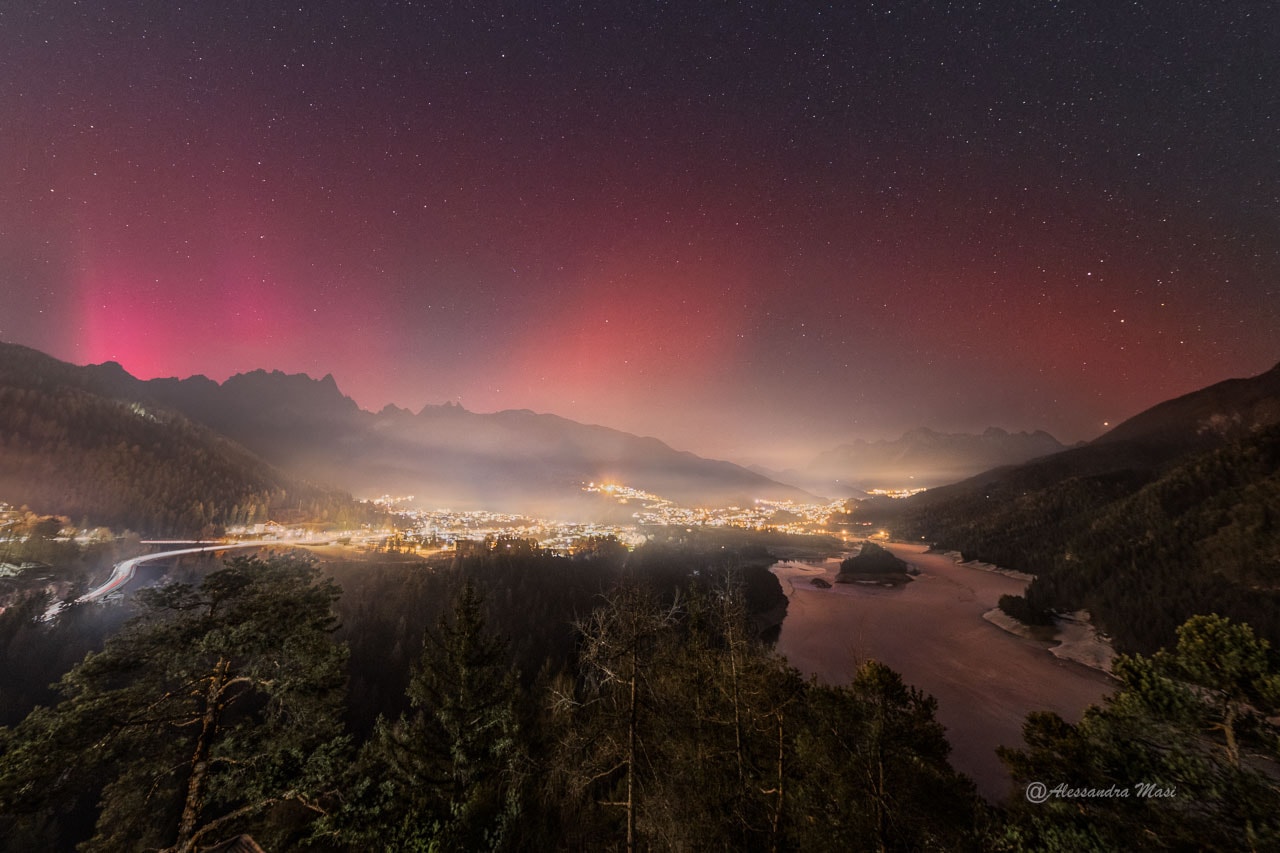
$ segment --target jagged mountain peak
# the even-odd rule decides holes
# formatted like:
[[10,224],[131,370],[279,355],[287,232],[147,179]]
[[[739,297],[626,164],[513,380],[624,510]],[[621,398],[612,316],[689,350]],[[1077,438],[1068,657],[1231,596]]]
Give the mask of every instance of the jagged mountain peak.
[[304,375],[258,370],[232,377],[210,394],[195,394],[190,386],[155,385],[153,392],[192,417],[197,417],[282,467],[360,494],[411,493],[447,503],[498,509],[548,498],[579,500],[583,483],[613,479],[678,500],[716,502],[761,497],[812,499],[812,495],[734,465],[675,450],[657,439],[521,408],[487,414],[470,412],[455,402],[424,406],[417,414],[389,405],[376,413],[365,411],[341,392],[330,374],[319,381]]
[[469,412],[456,403],[424,407],[417,415],[391,405],[376,413],[366,411],[342,393],[331,373],[317,380],[305,374],[260,369],[238,374],[219,384],[203,376],[139,381],[118,365],[77,367],[26,348],[0,345],[0,381],[11,380],[20,387],[75,388],[96,395],[143,403],[149,411],[170,410],[228,439],[289,474],[361,494],[410,493],[451,505],[496,509],[540,507],[549,511],[598,498],[584,497],[583,484],[610,479],[687,503],[734,503],[754,497],[813,499],[811,495],[735,465],[676,450],[657,439],[526,410],[481,414]]
[[221,395],[227,404],[242,401],[266,410],[293,408],[317,417],[333,415],[349,415],[360,410],[358,404],[342,392],[332,374],[316,379],[304,373],[289,374],[278,370],[270,371],[259,369],[234,375],[220,385]]

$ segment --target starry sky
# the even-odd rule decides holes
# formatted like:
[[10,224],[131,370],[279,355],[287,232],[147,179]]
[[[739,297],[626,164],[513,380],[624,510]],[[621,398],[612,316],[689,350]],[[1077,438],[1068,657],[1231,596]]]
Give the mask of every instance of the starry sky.
[[652,435],[704,455],[782,465],[850,438],[887,438],[921,424],[942,430],[1047,429],[1065,442],[1084,439],[1156,402],[1225,378],[1259,373],[1280,360],[1280,11],[1276,2],[753,2],[433,2],[53,0],[0,4],[0,337],[80,364],[114,360],[139,377],[231,374],[260,367],[333,376],[366,409],[457,401],[477,412],[522,407]]

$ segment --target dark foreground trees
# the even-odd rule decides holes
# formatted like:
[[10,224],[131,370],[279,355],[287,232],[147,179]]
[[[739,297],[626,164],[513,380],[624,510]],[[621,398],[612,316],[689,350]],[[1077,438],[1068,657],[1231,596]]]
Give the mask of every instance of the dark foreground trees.
[[898,674],[877,661],[862,665],[850,685],[837,687],[810,686],[806,708],[807,724],[798,737],[796,760],[801,770],[795,798],[799,818],[794,823],[798,849],[955,850],[977,845],[976,792],[971,782],[955,773],[946,761],[951,749],[941,725],[935,719],[936,701],[904,683]]
[[380,718],[354,765],[347,770],[341,809],[320,824],[323,832],[333,840],[361,850],[469,850],[514,849],[520,810],[520,785],[527,760],[518,728],[517,703],[521,697],[504,641],[489,630],[482,612],[482,599],[472,584],[465,583],[458,594],[451,613],[426,635],[423,651],[408,686],[412,711],[393,720]]
[[643,589],[625,588],[609,597],[582,626],[583,650],[576,682],[559,686],[550,725],[562,732],[551,762],[571,847],[598,846],[621,849],[862,850],[976,850],[979,804],[972,785],[947,764],[949,746],[934,716],[934,704],[882,664],[866,663],[849,687],[830,687],[807,681],[749,635],[740,591],[731,584],[708,592],[691,591],[684,604],[662,599]]
[[934,703],[880,664],[867,664],[851,687],[827,687],[806,681],[756,638],[742,586],[731,577],[716,585],[656,586],[626,576],[577,620],[578,652],[561,671],[544,670],[528,690],[520,689],[506,646],[484,614],[488,608],[470,584],[463,584],[450,613],[428,632],[409,687],[410,711],[379,723],[341,787],[340,806],[319,824],[323,841],[352,850],[810,850],[957,850],[977,848],[977,816],[983,812],[970,784],[947,764],[948,745],[933,715]]
[[830,847],[873,850],[962,849],[977,844],[973,788],[946,764],[948,748],[929,701],[879,664],[867,664],[849,688],[808,683],[757,640],[740,583],[651,587],[630,578],[578,619],[578,651],[561,672],[547,670],[522,690],[508,648],[485,619],[486,606],[471,584],[463,583],[449,615],[428,633],[408,687],[409,712],[381,719],[359,751],[349,751],[341,731],[344,651],[332,642],[334,588],[305,560],[234,560],[196,586],[176,585],[140,594],[145,614],[63,678],[61,704],[34,712],[16,729],[0,732],[0,832],[4,849],[64,849],[91,834],[83,850],[200,851],[246,830],[271,850],[307,845],[324,850],[721,849],[797,850]]
[[1179,630],[1176,647],[1148,656],[1119,657],[1113,667],[1121,687],[1100,707],[1090,708],[1076,726],[1048,712],[1030,715],[1023,731],[1028,748],[1001,752],[1015,780],[1014,808],[1001,845],[1009,850],[1164,849],[1280,850],[1280,731],[1274,723],[1280,708],[1280,670],[1267,641],[1257,638],[1249,626],[1212,615],[1191,617]]
[[198,587],[176,584],[138,594],[142,615],[61,679],[62,702],[52,709],[39,708],[13,731],[0,732],[0,832],[13,841],[28,836],[36,847],[77,820],[68,807],[97,800],[93,834],[82,850],[151,849],[187,853],[251,828],[261,838],[281,838],[301,815],[320,813],[347,746],[339,728],[345,681],[345,650],[334,643],[332,606],[339,593],[308,560],[277,556],[266,560],[239,558],[207,576]]
[[[1007,811],[998,814],[979,803],[969,782],[952,770],[933,702],[880,663],[866,662],[846,686],[808,682],[758,640],[743,587],[730,572],[680,576],[672,555],[667,571],[635,577],[628,563],[601,596],[552,595],[566,580],[552,557],[510,562],[508,577],[493,566],[459,565],[452,610],[429,632],[401,631],[421,652],[405,697],[351,750],[342,730],[346,654],[333,639],[336,588],[303,559],[234,560],[199,583],[139,593],[143,615],[62,679],[60,705],[37,709],[13,730],[0,730],[0,850],[204,850],[245,831],[269,849],[367,850],[875,850],[1280,849],[1280,743],[1274,723],[1280,705],[1280,678],[1274,651],[1244,626],[1216,617],[1197,617],[1183,626],[1175,649],[1118,661],[1118,691],[1074,726],[1051,714],[1033,714],[1026,727],[1027,749],[1005,753],[1019,787]],[[537,620],[577,636],[570,653],[554,631],[517,653],[495,631]],[[1022,796],[1031,781],[1064,788],[1033,804]],[[520,679],[513,660],[548,661],[536,677]],[[1121,799],[1084,793],[1120,789],[1131,792]]]
[[932,702],[880,664],[867,664],[849,687],[809,683],[759,641],[742,582],[730,571],[710,582],[707,572],[629,573],[608,593],[580,601],[560,617],[576,625],[576,650],[531,678],[520,679],[512,651],[493,626],[509,627],[501,607],[528,606],[535,598],[509,599],[499,577],[488,577],[485,602],[465,565],[451,611],[427,633],[408,685],[408,703],[387,712],[356,750],[342,733],[345,651],[333,642],[335,589],[304,560],[235,560],[196,586],[177,585],[138,594],[145,614],[62,679],[60,705],[38,709],[13,730],[0,730],[0,850],[51,849],[201,851],[245,831],[269,849],[372,850],[684,849],[803,850],[958,850],[979,846],[976,817],[984,813],[969,783],[952,770]]

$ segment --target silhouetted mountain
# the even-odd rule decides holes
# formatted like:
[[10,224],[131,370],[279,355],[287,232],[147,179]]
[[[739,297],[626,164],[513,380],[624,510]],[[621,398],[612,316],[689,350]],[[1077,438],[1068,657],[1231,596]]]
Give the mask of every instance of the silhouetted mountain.
[[0,499],[94,524],[133,528],[151,534],[200,534],[226,525],[264,521],[356,521],[370,513],[347,496],[308,484],[273,467],[239,445],[156,401],[144,384],[113,363],[87,367],[71,366],[29,348],[0,344]]
[[521,409],[479,415],[454,404],[425,407],[416,414],[390,405],[376,414],[362,410],[341,392],[330,375],[317,381],[306,376],[257,371],[232,377],[220,385],[203,378],[154,380],[146,384],[151,394],[249,448],[284,469],[361,494],[413,494],[423,501],[465,507],[565,513],[601,508],[600,499],[582,493],[584,483],[614,480],[684,503],[737,503],[759,497],[811,499],[811,495],[726,462],[710,460],[675,450],[658,440]]
[[1172,450],[1210,448],[1230,439],[1243,437],[1271,424],[1280,423],[1280,363],[1270,370],[1255,377],[1227,380],[1159,404],[1123,422],[1093,442],[1097,445],[1131,441],[1167,447]]
[[1155,406],[1127,420],[1094,441],[1013,467],[984,472],[964,481],[931,490],[913,501],[917,505],[941,505],[955,498],[981,493],[984,500],[1012,498],[1032,490],[1056,487],[1060,483],[1081,478],[1125,479],[1140,484],[1150,480],[1157,471],[1191,452],[1215,449],[1232,440],[1255,434],[1269,425],[1280,423],[1280,364],[1267,372],[1251,378],[1227,380]]
[[807,484],[815,478],[849,487],[904,487],[910,485],[925,487],[951,482],[1000,466],[1019,463],[1066,449],[1054,437],[1043,431],[1011,433],[993,426],[980,434],[946,434],[923,428],[909,430],[898,440],[868,442],[860,439],[822,453],[809,464],[805,472]]
[[585,482],[616,481],[687,503],[740,503],[758,497],[812,499],[811,495],[733,465],[677,451],[658,440],[527,411],[475,414],[456,405],[428,406],[416,414],[389,405],[377,414],[365,411],[340,391],[331,375],[320,379],[261,370],[235,376],[220,384],[205,377],[140,381],[113,363],[78,368],[24,347],[0,344],[0,390],[3,394],[5,455],[0,467],[0,498],[42,509],[170,533],[282,514],[288,500],[316,506],[335,497],[304,480],[363,494],[414,494],[425,501],[462,507],[603,514],[613,507],[581,491]]
[[895,530],[977,558],[1037,574],[1027,598],[1037,608],[1071,609],[1089,607],[1125,648],[1149,650],[1172,640],[1172,630],[1192,613],[1217,611],[1249,620],[1275,641],[1280,638],[1280,419],[1280,366],[1256,377],[1226,381],[1150,408],[1090,444],[1016,466],[997,469],[903,502]]

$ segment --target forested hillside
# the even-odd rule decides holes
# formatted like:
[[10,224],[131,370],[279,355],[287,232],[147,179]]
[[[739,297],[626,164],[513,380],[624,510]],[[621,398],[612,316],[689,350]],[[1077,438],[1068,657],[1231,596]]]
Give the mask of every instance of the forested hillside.
[[1027,597],[1033,608],[1066,607],[1073,601],[1090,608],[1125,648],[1149,651],[1172,642],[1176,627],[1195,613],[1220,613],[1245,621],[1274,643],[1280,642],[1280,427],[1273,427],[1253,437],[1187,460],[1132,494],[1106,504],[1071,540],[1059,559],[1030,586]]
[[1192,614],[1215,612],[1246,620],[1272,642],[1280,641],[1280,461],[1280,426],[1269,426],[1213,450],[1178,456],[1174,461],[1155,464],[1143,445],[1133,442],[1108,444],[1089,459],[1106,458],[1115,464],[1059,478],[1045,475],[1051,464],[1065,473],[1072,471],[1070,453],[1041,464],[1008,471],[913,503],[895,528],[912,538],[923,537],[966,555],[1037,574],[1026,595],[1033,609],[1090,609],[1122,649],[1148,651],[1172,642],[1174,629]]
[[228,525],[267,521],[307,520],[351,524],[370,516],[370,510],[345,496],[286,476],[241,447],[178,414],[152,404],[137,392],[137,382],[117,368],[78,369],[19,346],[0,345],[0,498],[41,512],[65,515],[77,523],[135,529],[153,535],[209,535]]

